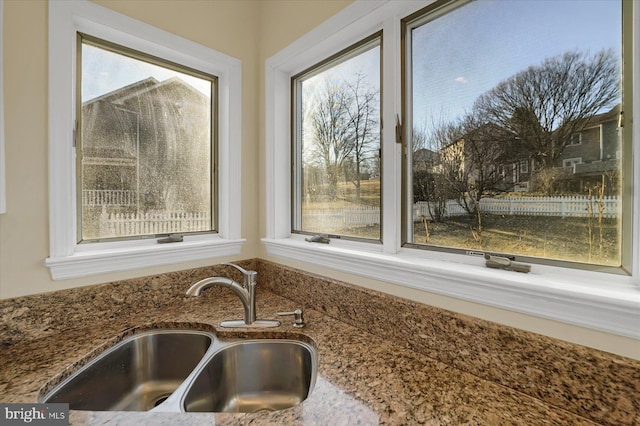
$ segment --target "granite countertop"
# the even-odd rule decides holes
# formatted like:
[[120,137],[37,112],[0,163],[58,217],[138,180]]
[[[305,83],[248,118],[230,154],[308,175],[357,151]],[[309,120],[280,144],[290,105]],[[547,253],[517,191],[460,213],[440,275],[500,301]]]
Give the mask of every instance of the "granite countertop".
[[[182,296],[192,279],[167,292],[157,286],[136,297],[114,293],[100,299],[67,302],[67,310],[56,310],[56,316],[48,317],[46,306],[40,309],[39,325],[19,330],[11,327],[12,319],[34,310],[36,305],[20,305],[2,311],[2,345],[0,360],[0,402],[35,402],[41,388],[56,375],[86,361],[89,354],[95,354],[132,328],[189,328],[213,330],[221,337],[266,337],[311,339],[318,348],[318,370],[315,388],[303,403],[285,410],[247,414],[203,413],[95,412],[71,410],[70,424],[198,425],[203,424],[363,425],[389,424],[406,425],[420,424],[439,425],[591,425],[597,423],[507,387],[488,381],[337,320],[313,309],[305,309],[306,326],[301,329],[293,328],[286,317],[283,327],[258,331],[229,330],[218,327],[220,320],[243,318],[241,302],[225,288],[211,288],[195,299]],[[297,303],[259,287],[257,298],[257,312],[260,319],[274,318],[275,312],[290,311],[300,307]],[[61,300],[42,296],[39,301],[61,304]]]

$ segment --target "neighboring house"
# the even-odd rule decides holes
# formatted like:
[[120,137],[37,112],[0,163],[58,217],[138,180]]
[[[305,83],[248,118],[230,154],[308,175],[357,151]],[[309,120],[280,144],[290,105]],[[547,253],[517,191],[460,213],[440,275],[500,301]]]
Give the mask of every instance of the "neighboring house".
[[439,153],[439,161],[437,166],[433,167],[434,172],[443,174],[447,174],[459,180],[465,180],[465,177],[472,173],[469,169],[468,153],[464,139],[460,139],[442,148]]
[[580,192],[584,192],[585,188],[601,184],[604,178],[605,188],[609,194],[618,184],[618,171],[620,167],[620,142],[618,132],[618,120],[620,112],[620,105],[605,113],[596,115],[589,119],[585,127],[581,132],[573,134],[570,140],[556,164],[559,177],[565,190]]
[[470,189],[483,191],[493,189],[504,184],[504,177],[498,173],[498,166],[501,157],[504,153],[504,147],[497,142],[495,136],[495,126],[485,125],[467,133],[464,137],[444,147],[440,150],[438,158],[439,162],[433,169],[435,173],[447,174],[450,180],[454,180],[463,186],[468,185]]
[[[210,102],[206,96],[178,78],[173,78],[160,82],[154,78],[148,78],[82,103],[83,206],[107,205],[111,210],[124,212],[163,209],[168,205],[177,206],[186,211],[200,211],[210,200],[197,183],[210,180],[209,170],[210,146]],[[198,175],[195,170],[207,171]],[[179,176],[179,185],[174,184]]]
[[421,148],[412,153],[412,166],[414,172],[421,171],[430,172],[434,172],[434,167],[437,167],[440,162],[440,153],[425,148]]
[[[497,143],[490,135],[505,135],[503,130],[487,125],[442,148],[439,153],[429,152],[429,155],[418,151],[414,154],[414,170],[425,170],[438,174],[446,174],[462,182],[467,182],[471,187],[481,185],[484,190],[494,190],[510,192],[525,192],[534,190],[541,185],[537,179],[543,179],[539,173],[542,169],[539,161],[515,139],[510,142]],[[546,178],[554,180],[553,186],[555,191],[582,193],[589,187],[601,185],[604,179],[606,194],[614,193],[617,185],[620,156],[620,147],[617,125],[620,107],[616,106],[609,111],[589,118],[580,132],[573,134],[555,163],[553,170]]]
[[503,144],[499,154],[496,158],[496,171],[500,179],[496,181],[496,189],[508,192],[527,192],[531,189],[530,184],[531,178],[536,169],[536,161],[530,157],[530,153],[526,150],[522,149],[515,139],[510,143]]

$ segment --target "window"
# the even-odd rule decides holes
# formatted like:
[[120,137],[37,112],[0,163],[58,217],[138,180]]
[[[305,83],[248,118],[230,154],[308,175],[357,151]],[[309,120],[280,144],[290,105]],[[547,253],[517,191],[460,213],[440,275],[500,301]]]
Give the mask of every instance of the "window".
[[580,133],[575,133],[571,135],[568,146],[569,145],[579,145],[581,144],[582,134]]
[[574,158],[564,159],[563,162],[563,167],[572,167],[576,164],[578,164],[582,163],[582,159],[578,157],[579,158]]
[[[401,30],[401,21],[409,16],[411,21],[424,15],[422,8],[431,4],[431,11],[444,2],[397,2],[392,0],[379,2],[356,2],[266,61],[265,66],[265,137],[266,235],[262,240],[270,255],[313,264],[329,270],[335,270],[429,292],[629,337],[640,338],[640,332],[635,326],[640,320],[640,257],[636,256],[640,248],[640,203],[640,188],[628,184],[633,181],[631,163],[640,164],[640,129],[631,127],[632,121],[640,122],[640,111],[632,109],[631,101],[640,102],[639,94],[630,87],[639,85],[640,74],[631,72],[630,66],[639,60],[632,33],[640,22],[640,8],[631,2],[624,2],[624,7],[632,6],[624,13],[623,50],[629,61],[625,61],[624,99],[625,103],[623,140],[618,149],[630,197],[622,197],[622,230],[635,229],[622,238],[622,268],[584,270],[575,267],[575,262],[554,265],[534,264],[530,275],[485,268],[485,259],[460,249],[425,250],[424,243],[416,247],[403,243],[403,237],[411,233],[400,225],[419,224],[429,212],[400,190],[412,186],[411,173],[402,173],[401,164],[412,154],[400,136],[412,129],[408,114],[402,112],[401,92],[407,82],[401,68],[401,51],[406,44],[406,32]],[[305,242],[306,236],[292,231],[292,183],[290,171],[292,161],[291,78],[380,30],[383,34],[381,88],[382,178],[382,226],[384,238],[380,244],[331,238],[329,245]],[[501,156],[492,164],[503,165],[503,180],[511,179],[511,164],[522,156]],[[438,171],[440,156],[436,151],[422,157],[427,168]],[[539,171],[545,165],[532,157],[531,170]],[[466,58],[464,50],[457,50],[450,58]],[[520,40],[505,40],[503,44],[521,46]],[[528,191],[532,185],[519,183],[519,189]],[[513,58],[502,54],[500,62],[510,62]],[[451,32],[441,43],[446,47]],[[483,33],[479,31],[473,38],[483,38]],[[406,129],[403,133],[397,124],[403,124]],[[465,88],[462,78],[456,83]],[[614,126],[613,133],[620,133]]]
[[[238,254],[244,242],[240,235],[240,192],[237,186],[241,180],[241,61],[88,2],[49,2],[49,109],[50,255],[45,262],[55,280]],[[183,241],[159,245],[155,237],[175,233],[184,234]],[[162,228],[170,223],[175,227]]]
[[[622,145],[622,132],[615,131],[622,101],[622,2],[579,0],[548,2],[529,0],[509,2],[487,0],[480,2],[437,2],[404,20],[406,29],[406,108],[404,116],[413,136],[406,169],[412,184],[404,189],[410,193],[405,199],[434,206],[444,204],[441,213],[427,217],[429,222],[412,220],[406,224],[406,242],[410,247],[498,253],[536,263],[576,262],[572,267],[622,267],[622,234],[622,218],[621,199],[631,194],[622,192],[620,161],[602,159],[598,137],[582,138],[582,132],[600,125],[612,127],[602,144],[605,151],[614,151]],[[419,151],[426,149],[439,155],[441,167],[420,175],[413,166]],[[508,180],[494,171],[493,163],[512,160],[512,177]],[[588,169],[575,168],[569,173],[565,168],[574,164],[578,156],[591,163]],[[524,157],[532,159],[541,166],[531,175]],[[524,191],[531,195],[525,198],[514,193]]]
[[380,214],[381,198],[380,89],[380,35],[375,35],[320,64],[311,68],[292,78],[294,98],[292,114],[295,128],[293,136],[294,157],[293,182],[293,231],[303,233],[318,234],[374,240],[381,240]]
[[126,237],[213,231],[215,204],[213,161],[215,157],[216,77],[197,72],[123,47],[84,35],[78,36],[81,70],[78,85],[79,100],[77,104],[78,128],[76,145],[79,162],[77,183],[82,202],[78,203],[80,223],[78,240],[83,242]]

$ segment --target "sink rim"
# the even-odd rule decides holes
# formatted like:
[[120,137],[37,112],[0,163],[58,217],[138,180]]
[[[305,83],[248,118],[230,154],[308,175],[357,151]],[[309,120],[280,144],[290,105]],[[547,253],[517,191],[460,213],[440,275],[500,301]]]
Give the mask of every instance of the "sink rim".
[[36,399],[37,403],[46,403],[46,401],[70,382],[97,363],[124,346],[134,340],[148,336],[156,335],[179,334],[189,334],[202,335],[208,337],[210,341],[208,348],[197,363],[183,381],[187,380],[189,377],[211,350],[215,343],[218,339],[215,333],[208,331],[200,330],[193,328],[154,328],[146,329],[131,329],[113,338],[109,339],[98,347],[85,355],[79,360],[70,365],[46,382],[39,390]]
[[[308,391],[305,400],[309,398],[314,390],[319,369],[319,352],[316,342],[306,334],[294,333],[288,331],[276,332],[271,331],[267,337],[259,333],[238,332],[236,337],[234,332],[226,331],[219,332],[213,327],[208,324],[192,324],[170,323],[164,323],[160,326],[144,326],[134,327],[106,340],[60,372],[49,379],[39,390],[36,397],[37,403],[43,403],[53,394],[92,365],[130,341],[145,335],[162,334],[193,334],[204,335],[212,339],[209,347],[196,365],[182,382],[167,399],[150,410],[137,412],[172,412],[189,413],[184,408],[183,402],[194,381],[218,353],[231,346],[259,342],[293,343],[303,347],[308,351],[311,357],[311,378]],[[95,410],[77,410],[81,411],[99,411]],[[209,413],[218,413],[213,411]]]

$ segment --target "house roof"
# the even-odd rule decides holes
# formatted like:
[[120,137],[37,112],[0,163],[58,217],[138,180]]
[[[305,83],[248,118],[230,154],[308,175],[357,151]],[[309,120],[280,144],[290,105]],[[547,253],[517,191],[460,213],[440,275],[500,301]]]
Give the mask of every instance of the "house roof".
[[583,119],[587,121],[586,122],[585,128],[593,127],[597,126],[606,122],[614,121],[618,119],[621,109],[621,104],[617,104],[608,111]]
[[116,104],[121,104],[130,99],[136,96],[140,96],[153,90],[157,90],[174,85],[178,85],[182,89],[187,90],[193,94],[201,97],[205,97],[205,95],[178,77],[174,77],[161,81],[153,77],[147,78],[120,88],[83,102],[83,107],[99,101],[104,101]]
[[427,162],[438,161],[440,154],[434,151],[424,148],[422,148],[415,151],[412,155],[412,161],[422,161]]
[[104,100],[105,101],[112,102],[120,97],[125,96],[133,92],[138,92],[146,87],[158,85],[159,81],[153,77],[149,77],[139,81],[117,89],[112,91],[83,102],[83,107],[96,102]]

